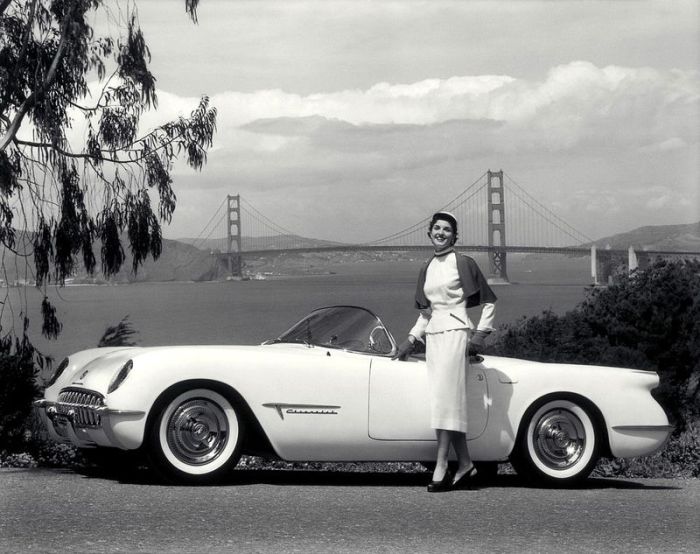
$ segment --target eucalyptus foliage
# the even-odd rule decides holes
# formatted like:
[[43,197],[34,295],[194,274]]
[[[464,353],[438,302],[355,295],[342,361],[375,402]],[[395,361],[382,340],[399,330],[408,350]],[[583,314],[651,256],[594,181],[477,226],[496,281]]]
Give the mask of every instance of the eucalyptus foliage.
[[[0,0],[0,246],[27,259],[36,284],[44,288],[51,282],[60,284],[80,267],[92,274],[99,264],[105,276],[116,274],[125,262],[125,247],[131,251],[135,272],[149,255],[156,259],[161,254],[161,224],[169,222],[177,204],[171,173],[175,159],[181,157],[191,168],[202,169],[216,128],[216,111],[204,96],[189,117],[181,117],[153,129],[144,130],[140,124],[143,113],[157,107],[156,78],[149,70],[150,52],[139,24],[137,6],[134,1],[72,0]],[[47,300],[42,307],[45,334],[55,335],[61,327]],[[185,0],[184,8],[195,23],[198,0]]]
[[98,347],[112,347],[135,346],[136,342],[131,338],[135,335],[139,333],[133,326],[127,314],[117,325],[107,327],[107,328],[98,342]]

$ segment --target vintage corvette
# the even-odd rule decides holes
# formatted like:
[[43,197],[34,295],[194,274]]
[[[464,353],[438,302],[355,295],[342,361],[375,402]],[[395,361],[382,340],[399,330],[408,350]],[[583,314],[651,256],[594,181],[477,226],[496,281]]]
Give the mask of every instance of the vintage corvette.
[[[101,348],[77,352],[58,365],[42,399],[36,402],[52,438],[87,449],[140,450],[160,473],[175,482],[200,483],[213,481],[234,467],[243,453],[261,454],[291,461],[431,461],[435,454],[435,433],[429,426],[425,360],[420,354],[403,361],[391,359],[397,348],[395,340],[376,315],[362,307],[334,306],[315,310],[279,337],[257,346],[202,346]],[[519,474],[539,481],[567,484],[585,479],[600,456],[631,457],[651,454],[663,446],[672,429],[663,410],[650,393],[660,382],[655,372],[607,367],[539,363],[510,358],[481,356],[471,362],[468,378],[469,446],[474,460],[495,468],[495,463],[510,460]]]

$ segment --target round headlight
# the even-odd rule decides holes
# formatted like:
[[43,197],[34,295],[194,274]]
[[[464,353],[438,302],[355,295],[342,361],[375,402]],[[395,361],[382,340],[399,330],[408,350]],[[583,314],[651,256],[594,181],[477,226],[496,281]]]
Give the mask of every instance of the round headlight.
[[123,382],[126,378],[133,367],[133,360],[128,360],[121,368],[112,380],[108,388],[107,394],[111,393],[117,389]]
[[69,358],[64,358],[58,366],[47,383],[46,386],[47,388],[53,385],[69,365]]

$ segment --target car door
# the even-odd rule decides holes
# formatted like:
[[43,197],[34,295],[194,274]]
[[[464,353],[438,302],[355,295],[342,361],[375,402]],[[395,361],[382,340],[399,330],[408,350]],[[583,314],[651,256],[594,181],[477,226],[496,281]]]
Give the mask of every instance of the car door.
[[[412,357],[405,361],[391,360],[387,358],[374,358],[370,368],[369,391],[369,410],[368,433],[371,438],[377,440],[420,441],[435,441],[435,432],[430,426],[427,373],[424,360]],[[484,432],[488,420],[489,400],[487,380],[481,363],[474,363],[469,365],[467,381],[468,425],[467,439],[471,440],[477,438]]]
[[368,381],[371,356],[320,347],[307,347],[300,345],[282,345],[269,347],[271,351],[280,354],[278,364],[271,358],[267,360],[271,367],[266,371],[267,385],[256,392],[254,403],[261,407],[258,411],[260,422],[280,456],[288,460],[343,460],[352,459],[354,449],[367,444]]

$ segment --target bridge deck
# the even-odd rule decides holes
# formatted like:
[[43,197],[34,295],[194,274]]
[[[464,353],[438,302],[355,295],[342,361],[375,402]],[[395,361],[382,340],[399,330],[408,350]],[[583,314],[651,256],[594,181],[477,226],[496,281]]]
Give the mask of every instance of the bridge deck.
[[[261,255],[329,252],[370,251],[412,251],[429,253],[433,249],[430,245],[412,246],[341,245],[275,249],[241,250],[242,255]],[[590,255],[591,251],[590,247],[561,247],[517,246],[494,247],[474,245],[461,245],[456,247],[456,251],[467,252],[491,252],[524,253],[566,254],[577,255]],[[684,251],[637,250],[636,255],[655,256],[667,256],[696,257],[700,256],[700,252]],[[627,256],[628,249],[597,249],[597,256]],[[217,256],[228,257],[236,252],[229,253],[218,253]]]

